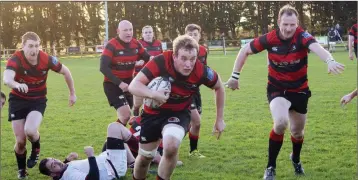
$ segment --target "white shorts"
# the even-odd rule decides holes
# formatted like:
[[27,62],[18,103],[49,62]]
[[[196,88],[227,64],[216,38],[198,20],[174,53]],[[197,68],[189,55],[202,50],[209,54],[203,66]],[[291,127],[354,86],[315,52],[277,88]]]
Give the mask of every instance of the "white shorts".
[[[118,176],[125,176],[127,169],[127,154],[125,149],[123,150],[115,150],[107,149],[106,151],[101,154],[106,153],[106,159],[110,160],[112,163],[115,169],[118,174]],[[112,167],[108,161],[106,161],[105,164],[110,179],[116,178],[115,173]]]

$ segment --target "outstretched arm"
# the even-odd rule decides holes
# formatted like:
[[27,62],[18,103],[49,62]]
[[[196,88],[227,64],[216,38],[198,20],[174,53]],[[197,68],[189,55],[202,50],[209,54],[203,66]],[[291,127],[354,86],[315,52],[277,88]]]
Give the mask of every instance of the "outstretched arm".
[[357,89],[355,89],[355,90],[348,94],[342,97],[341,101],[341,105],[343,106],[350,102],[353,98],[357,96]]
[[226,83],[226,87],[227,87],[233,90],[239,89],[239,79],[240,73],[246,61],[248,56],[253,53],[251,49],[250,44],[246,44],[239,52],[235,61],[233,71],[231,76],[227,82]]
[[78,154],[75,152],[71,152],[66,158],[63,162],[63,163],[67,163],[77,159],[78,158]]
[[64,65],[62,63],[62,67],[59,73],[63,75],[64,75],[65,80],[68,87],[70,93],[69,98],[69,106],[73,106],[76,101],[77,98],[75,94],[74,81],[71,74],[70,70]]
[[99,180],[99,171],[95,156],[94,155],[94,151],[93,147],[89,146],[86,146],[85,148],[85,152],[88,157],[89,165],[90,167],[89,172],[86,177],[86,180]]
[[344,65],[339,63],[335,61],[331,54],[320,45],[320,44],[316,42],[309,45],[309,49],[313,52],[318,55],[323,62],[327,63],[328,67],[328,73],[339,74],[343,71],[345,66]]

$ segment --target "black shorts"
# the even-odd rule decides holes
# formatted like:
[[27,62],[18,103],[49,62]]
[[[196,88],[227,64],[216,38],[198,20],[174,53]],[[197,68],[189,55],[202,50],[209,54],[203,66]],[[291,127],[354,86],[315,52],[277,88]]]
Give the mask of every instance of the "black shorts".
[[294,110],[299,113],[304,114],[305,114],[307,113],[307,109],[308,101],[311,96],[311,91],[308,89],[301,92],[290,92],[282,90],[279,89],[274,86],[269,84],[267,87],[267,96],[269,103],[275,98],[278,97],[282,97],[286,99],[291,102],[291,106],[290,106],[289,110]]
[[133,95],[128,92],[123,93],[122,89],[118,88],[120,87],[116,85],[111,82],[103,82],[104,91],[108,100],[109,104],[115,108],[116,110],[120,107],[124,106],[125,105],[129,105],[131,109],[133,106]]
[[188,130],[191,118],[190,115],[190,111],[189,109],[181,111],[165,113],[154,115],[143,112],[141,116],[142,117],[141,124],[140,139],[140,143],[144,144],[157,141],[158,140],[162,138],[162,131],[164,126],[168,124],[175,124],[179,125],[184,128],[186,134]]
[[10,93],[8,103],[9,101],[8,116],[8,121],[18,120],[22,119],[26,119],[27,115],[32,111],[36,111],[40,112],[43,117],[47,105],[46,104],[47,100],[46,98],[42,98],[33,100],[28,100],[17,96]]
[[354,47],[354,52],[357,59],[358,54],[358,50],[357,46]]
[[202,104],[200,91],[196,91],[198,92],[194,94],[192,98],[192,102],[190,108],[192,110],[197,109],[200,115],[202,112]]

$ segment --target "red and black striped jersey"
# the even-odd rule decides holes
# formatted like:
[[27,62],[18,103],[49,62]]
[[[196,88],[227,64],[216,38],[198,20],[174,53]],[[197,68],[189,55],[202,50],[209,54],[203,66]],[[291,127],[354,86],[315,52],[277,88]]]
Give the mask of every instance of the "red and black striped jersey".
[[250,42],[250,46],[253,53],[257,53],[262,51],[266,49],[268,52],[269,65],[268,68],[268,83],[280,89],[294,92],[298,92],[308,88],[307,69],[307,61],[308,49],[309,45],[316,42],[316,41],[312,35],[305,31],[300,27],[298,27],[293,37],[287,40],[282,40],[279,36],[279,30],[274,30],[268,33],[257,38]]
[[63,65],[58,61],[56,57],[51,56],[40,50],[38,55],[37,64],[35,65],[31,65],[26,58],[23,51],[16,51],[12,56],[7,62],[6,69],[13,70],[16,74],[14,80],[19,83],[25,83],[29,88],[27,93],[20,92],[16,89],[12,89],[11,94],[26,99],[30,100],[34,99],[45,98],[47,93],[46,83],[49,69],[50,69],[56,72],[60,71]]
[[349,35],[354,36],[354,47],[356,48],[357,47],[358,39],[357,38],[358,34],[357,27],[358,29],[358,24],[354,24],[350,29],[349,31]]
[[[102,53],[101,60],[110,60],[111,64],[110,65],[111,72],[118,78],[124,82],[129,84],[131,82],[134,69],[136,61],[142,59],[148,61],[150,56],[145,50],[141,44],[137,40],[133,38],[128,44],[124,42],[118,38],[112,38],[107,44],[103,52]],[[112,82],[109,78],[105,76],[104,79],[105,82]]]
[[163,52],[162,47],[161,41],[159,40],[155,40],[152,42],[147,42],[142,39],[138,40],[142,45],[151,56],[156,56],[162,53]]
[[198,58],[200,61],[201,62],[205,65],[207,65],[207,50],[205,46],[200,45],[199,48],[199,53]]
[[[142,39],[138,40],[146,50],[151,56],[156,56],[162,53],[163,52],[162,47],[161,41],[159,40],[155,40],[152,42],[147,42]],[[143,68],[145,64],[142,66],[137,66],[135,67],[135,71],[133,76],[134,76]]]
[[191,103],[192,95],[198,91],[200,85],[203,84],[211,89],[215,85],[218,79],[218,74],[213,70],[207,66],[202,63],[197,59],[194,68],[189,76],[184,76],[177,72],[174,67],[173,56],[173,51],[164,51],[161,55],[157,56],[146,64],[146,66],[141,70],[146,76],[150,81],[155,78],[160,76],[163,77],[168,78],[171,84],[171,91],[170,96],[166,103],[161,106],[157,109],[153,109],[144,105],[144,112],[151,114],[157,114],[161,112],[165,112],[180,111],[187,109]]

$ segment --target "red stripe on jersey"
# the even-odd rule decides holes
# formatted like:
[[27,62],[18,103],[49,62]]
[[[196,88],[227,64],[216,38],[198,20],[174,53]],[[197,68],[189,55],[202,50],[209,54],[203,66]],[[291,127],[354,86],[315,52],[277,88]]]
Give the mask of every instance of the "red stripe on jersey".
[[146,106],[144,108],[144,112],[152,114],[156,114],[162,111],[180,111],[184,110],[190,106],[191,102],[191,96],[198,91],[199,85],[203,84],[209,87],[211,87],[217,83],[218,77],[217,73],[197,60],[193,70],[191,74],[187,77],[183,76],[175,70],[172,57],[174,53],[171,51],[166,51],[161,55],[157,56],[152,60],[144,67],[142,71],[147,77],[150,81],[156,77],[163,76],[168,77],[171,82],[171,93],[169,98],[167,102],[157,109],[152,109]]
[[[270,61],[269,70],[269,83],[272,84],[281,89],[288,89],[291,91],[296,91],[301,90],[307,87],[307,62],[308,48],[310,44],[316,42],[314,38],[309,33],[304,31],[301,27],[298,27],[293,37],[289,40],[284,40],[280,39],[279,34],[279,30],[274,30],[264,35],[254,39],[255,40],[249,44],[253,52],[257,53],[266,49],[268,50],[268,57]],[[276,82],[271,82],[270,79],[271,79]]]
[[48,70],[50,69],[56,72],[60,71],[63,65],[58,61],[56,57],[50,56],[43,51],[39,51],[38,57],[38,61],[36,65],[31,65],[27,60],[23,52],[24,51],[16,51],[13,55],[8,61],[6,69],[10,69],[15,71],[15,76],[14,81],[27,84],[29,88],[28,93],[23,93],[13,89],[11,93],[22,98],[27,99],[36,99],[46,97],[47,90],[46,83],[48,74]]
[[199,48],[199,52],[198,59],[205,65],[207,65],[207,50],[204,46],[200,45]]
[[142,39],[138,40],[143,46],[151,56],[156,56],[162,53],[163,52],[162,47],[161,41],[157,40],[155,40],[151,43],[147,42]]
[[[145,50],[142,46],[137,40],[133,38],[129,43],[125,43],[118,38],[112,38],[108,43],[103,52],[102,51],[102,56],[107,56],[112,59],[111,60],[111,66],[112,72],[117,78],[121,79],[125,79],[132,78],[132,76],[134,69],[134,65],[136,61],[140,59]],[[104,81],[108,82],[112,82],[105,75],[104,80]]]
[[268,56],[269,59],[278,62],[289,62],[294,61],[300,59],[304,59],[307,55],[308,52],[307,49],[302,49],[302,50],[298,52],[290,53],[284,55],[272,53],[269,53]]
[[354,45],[356,48],[358,41],[358,32],[357,27],[358,29],[358,24],[354,24],[350,29],[349,31],[349,35],[355,36],[354,37]]
[[282,81],[295,81],[307,75],[307,65],[306,65],[299,70],[294,72],[278,72],[274,70],[270,65],[268,69],[269,71],[269,75],[273,77],[277,80]]
[[[161,41],[159,40],[155,40],[151,43],[147,42],[142,39],[140,40],[138,40],[143,46],[151,56],[156,56],[162,53],[163,52],[162,47]],[[136,66],[133,75],[134,78],[145,65],[146,63],[144,65],[140,66]]]

